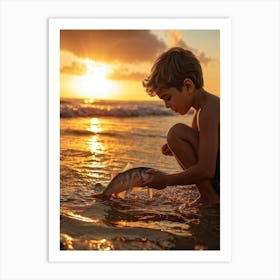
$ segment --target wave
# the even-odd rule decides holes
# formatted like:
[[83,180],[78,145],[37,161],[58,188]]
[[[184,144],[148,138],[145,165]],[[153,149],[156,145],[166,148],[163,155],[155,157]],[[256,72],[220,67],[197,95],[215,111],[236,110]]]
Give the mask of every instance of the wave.
[[[60,130],[61,135],[65,135],[84,136],[99,135],[113,137],[123,137],[123,136],[125,133],[121,131],[108,132],[108,131],[95,132],[87,130],[77,129],[64,129]],[[156,134],[158,133],[138,133],[130,132],[129,135],[132,136],[145,137],[152,138],[157,137],[161,138],[165,138],[167,136]]]
[[115,132],[95,132],[87,130],[77,129],[63,129],[60,131],[61,135],[68,135],[85,136],[89,136],[99,134],[97,135],[109,136],[113,136],[111,137],[117,136],[117,133]]
[[131,117],[154,116],[172,116],[176,114],[165,107],[163,103],[154,101],[150,102],[144,101],[107,101],[100,100],[93,103],[84,103],[84,101],[76,100],[75,101],[69,100],[60,100],[60,117],[63,118],[88,117],[101,117],[105,116],[114,117]]
[[78,108],[65,107],[60,109],[60,117],[62,118],[85,117],[99,117],[103,116],[116,117],[130,117],[153,116],[171,116],[175,115],[172,111],[168,111],[164,109],[158,108],[153,108],[143,107],[128,109],[130,108],[112,108],[108,109],[104,108],[94,108],[90,107],[82,108],[84,107]]

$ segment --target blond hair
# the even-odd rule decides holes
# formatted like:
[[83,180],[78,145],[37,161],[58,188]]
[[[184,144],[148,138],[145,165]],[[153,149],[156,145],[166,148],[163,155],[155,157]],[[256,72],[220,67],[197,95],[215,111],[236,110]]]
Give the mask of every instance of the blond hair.
[[176,87],[180,91],[182,90],[183,82],[188,77],[194,84],[197,89],[201,89],[204,83],[203,80],[203,75],[200,63],[199,61],[191,51],[184,49],[180,47],[174,47],[169,49],[160,55],[156,60],[152,67],[150,75],[144,79],[143,84],[147,92],[152,96],[156,94],[154,93],[162,88]]

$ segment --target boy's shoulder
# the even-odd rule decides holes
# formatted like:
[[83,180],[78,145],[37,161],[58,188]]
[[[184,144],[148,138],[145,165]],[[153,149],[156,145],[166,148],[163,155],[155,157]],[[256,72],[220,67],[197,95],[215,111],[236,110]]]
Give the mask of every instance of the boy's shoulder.
[[211,114],[212,115],[216,115],[218,118],[220,115],[220,98],[217,96],[213,94],[209,93],[208,92],[205,96],[204,101],[202,105],[201,110],[202,115],[207,115]]
[[217,96],[211,93],[206,92],[203,104],[203,107],[206,107],[210,109],[212,108],[215,109],[219,109],[220,105],[220,100],[219,96]]
[[205,93],[205,94],[208,100],[210,100],[215,102],[219,102],[220,101],[220,97],[212,93],[206,92]]

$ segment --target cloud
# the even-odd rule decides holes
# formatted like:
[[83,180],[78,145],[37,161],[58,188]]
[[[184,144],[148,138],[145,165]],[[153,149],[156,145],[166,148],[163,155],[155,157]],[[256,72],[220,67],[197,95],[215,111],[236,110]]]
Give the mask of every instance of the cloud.
[[169,39],[168,46],[171,47],[177,46],[180,47],[187,49],[194,53],[200,62],[201,63],[206,65],[213,60],[212,59],[212,58],[206,55],[204,52],[197,49],[191,47],[184,41],[184,37],[183,33],[177,30],[170,30],[168,36],[169,34]]
[[109,75],[107,75],[107,78],[113,80],[132,80],[141,81],[146,77],[147,73],[145,72],[136,71],[132,71],[127,68],[120,68],[116,70]]
[[190,49],[184,41],[183,37],[184,37],[183,33],[177,30],[172,30],[168,32],[169,38],[168,46],[171,47],[177,46],[178,47],[186,48]]
[[213,61],[213,59],[205,54],[203,51],[201,51],[194,49],[194,51],[197,57],[201,63],[207,65],[208,63]]
[[62,30],[60,34],[61,60],[61,74],[83,75],[90,71],[89,65],[96,66],[95,64],[102,63],[107,65],[112,71],[106,75],[108,79],[117,80],[142,80],[146,77],[155,58],[164,51],[171,47],[178,46],[191,50],[197,56],[201,63],[207,65],[212,59],[202,51],[191,47],[187,44],[184,38],[184,34],[178,30],[167,31],[168,40],[164,41],[158,37],[157,33],[150,32],[149,30]]
[[155,35],[148,30],[61,30],[60,35],[60,44],[61,50],[67,50],[71,52],[75,55],[82,58],[88,58],[97,61],[109,62],[111,63],[115,61],[124,62],[151,61],[166,48],[166,44]]
[[69,65],[65,65],[61,67],[60,72],[64,74],[81,75],[83,75],[87,73],[87,68],[86,64],[82,63],[78,61],[74,61]]

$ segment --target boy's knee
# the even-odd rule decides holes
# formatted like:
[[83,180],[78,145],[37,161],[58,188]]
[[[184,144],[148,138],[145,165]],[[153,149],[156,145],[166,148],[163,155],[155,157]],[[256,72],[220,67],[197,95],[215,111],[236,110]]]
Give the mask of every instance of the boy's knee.
[[181,133],[182,135],[182,130],[185,130],[187,126],[181,123],[178,123],[174,125],[169,129],[167,136],[167,141],[168,145],[172,147],[177,141],[180,137]]
[[167,142],[169,146],[172,150],[173,147],[175,147],[183,141],[186,143],[190,143],[196,150],[198,143],[198,133],[193,130],[192,128],[187,125],[180,123],[178,123],[173,126],[172,126],[168,132],[167,137]]

